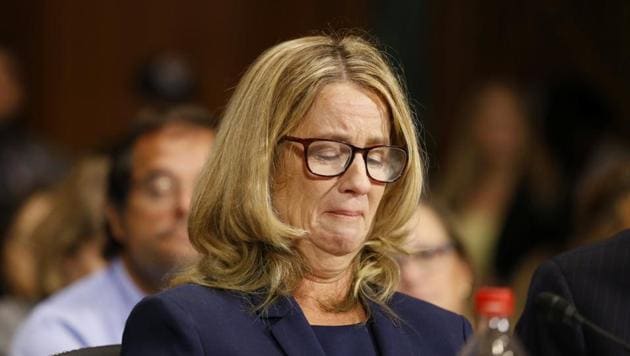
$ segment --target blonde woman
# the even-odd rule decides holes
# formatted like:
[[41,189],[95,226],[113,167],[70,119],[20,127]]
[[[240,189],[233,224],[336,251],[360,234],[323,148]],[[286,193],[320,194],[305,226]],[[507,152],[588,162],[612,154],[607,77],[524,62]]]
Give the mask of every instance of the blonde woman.
[[122,355],[440,355],[455,354],[471,331],[468,322],[462,317],[395,292],[399,274],[394,255],[405,239],[400,229],[415,210],[422,188],[422,165],[412,115],[400,83],[379,51],[366,41],[354,36],[312,36],[281,43],[262,54],[244,75],[226,109],[214,153],[198,180],[189,221],[190,240],[202,257],[195,266],[175,280],[182,285],[139,302],[128,320],[123,337]]

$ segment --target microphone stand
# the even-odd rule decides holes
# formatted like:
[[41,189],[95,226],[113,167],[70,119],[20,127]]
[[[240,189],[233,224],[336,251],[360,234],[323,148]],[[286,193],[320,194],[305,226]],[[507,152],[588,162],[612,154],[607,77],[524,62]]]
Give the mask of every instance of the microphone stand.
[[553,321],[560,321],[570,326],[574,324],[583,325],[595,333],[623,347],[624,350],[630,352],[630,344],[595,324],[580,314],[575,306],[563,298],[555,294],[548,292],[542,292],[537,295],[536,300],[536,306],[540,312],[544,312],[548,320]]

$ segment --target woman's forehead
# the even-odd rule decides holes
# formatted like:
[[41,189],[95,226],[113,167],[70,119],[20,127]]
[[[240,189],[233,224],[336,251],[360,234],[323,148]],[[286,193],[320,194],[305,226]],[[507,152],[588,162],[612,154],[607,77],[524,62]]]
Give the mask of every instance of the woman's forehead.
[[417,209],[410,223],[411,228],[410,235],[411,240],[410,243],[415,245],[418,244],[423,246],[428,245],[434,245],[449,242],[448,233],[442,222],[436,213],[431,208],[421,205]]
[[295,132],[326,138],[336,139],[344,141],[358,136],[362,136],[364,140],[373,143],[381,143],[389,139],[390,121],[387,106],[374,92],[349,82],[331,83],[321,89],[310,108],[302,119]]

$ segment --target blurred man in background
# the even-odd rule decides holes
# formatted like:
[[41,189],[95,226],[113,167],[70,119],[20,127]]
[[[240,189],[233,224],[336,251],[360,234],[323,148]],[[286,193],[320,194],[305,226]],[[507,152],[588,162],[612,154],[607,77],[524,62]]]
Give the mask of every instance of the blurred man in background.
[[[630,287],[628,280],[630,264],[630,229],[626,229],[607,239],[565,252],[546,261],[539,266],[531,281],[527,302],[516,328],[515,332],[532,355],[550,356],[569,355],[624,355],[629,350],[620,344],[630,345]],[[566,300],[573,307],[564,307],[561,302],[541,303],[542,292],[552,293]],[[587,320],[620,340],[614,341],[589,327],[586,322],[576,320],[571,317],[579,313]],[[563,306],[554,310],[553,305]]]
[[197,254],[188,240],[187,221],[193,187],[213,143],[216,122],[202,110],[180,107],[142,120],[137,127],[112,155],[111,170],[108,177],[107,212],[111,242],[108,251],[114,256],[108,268],[81,280],[49,298],[36,307],[17,333],[10,354],[18,356],[51,354],[83,347],[120,343],[126,318],[134,305],[144,296],[159,291],[164,285],[169,274],[174,268],[195,261]]

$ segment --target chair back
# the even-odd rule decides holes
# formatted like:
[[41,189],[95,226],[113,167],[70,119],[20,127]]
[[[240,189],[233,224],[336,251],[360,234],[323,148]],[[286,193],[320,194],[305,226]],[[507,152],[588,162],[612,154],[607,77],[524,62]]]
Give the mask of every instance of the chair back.
[[121,347],[120,343],[115,345],[110,345],[93,347],[89,347],[68,351],[57,354],[54,356],[120,356]]

